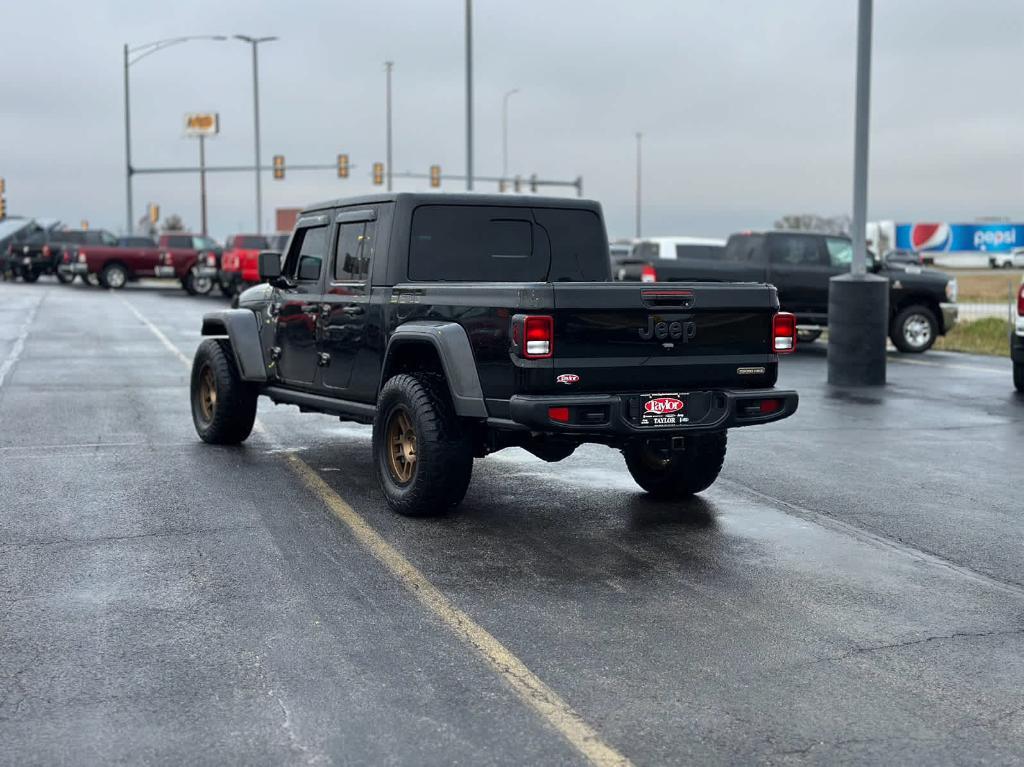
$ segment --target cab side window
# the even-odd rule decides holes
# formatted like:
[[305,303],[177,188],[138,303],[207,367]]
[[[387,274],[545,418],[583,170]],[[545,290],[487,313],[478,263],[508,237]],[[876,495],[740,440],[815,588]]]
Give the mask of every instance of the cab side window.
[[355,222],[339,224],[335,251],[333,281],[338,282],[367,282],[369,274],[369,267],[373,256],[376,222]]
[[326,251],[328,229],[325,225],[316,227],[304,227],[295,231],[285,264],[284,274],[299,282],[315,282],[319,280]]
[[771,259],[774,264],[790,266],[824,266],[825,264],[817,237],[800,235],[792,236],[774,236],[770,240]]

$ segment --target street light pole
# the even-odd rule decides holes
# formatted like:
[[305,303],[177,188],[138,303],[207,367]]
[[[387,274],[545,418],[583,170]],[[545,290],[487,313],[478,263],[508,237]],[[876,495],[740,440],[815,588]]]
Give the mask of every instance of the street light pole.
[[502,145],[503,149],[502,158],[502,176],[503,182],[508,176],[508,110],[509,100],[511,96],[519,92],[518,88],[505,92],[503,99],[502,123],[503,127],[502,138]]
[[123,78],[124,100],[126,192],[126,234],[131,234],[134,230],[132,177],[134,173],[131,162],[130,103],[129,68],[141,59],[168,47],[195,40],[206,40],[225,41],[227,37],[220,35],[191,35],[164,39],[131,47],[127,43],[123,45]]
[[465,34],[466,40],[465,44],[466,62],[466,136],[467,148],[466,171],[466,188],[471,191],[473,187],[473,116],[472,93],[472,0],[465,0]]
[[201,234],[205,236],[208,234],[207,209],[206,176],[205,149],[205,136],[201,133],[198,137],[199,145],[200,181],[201,211]]
[[642,230],[642,157],[642,133],[637,131],[636,136],[636,200],[635,204],[636,208],[635,214],[636,222],[636,227],[635,236],[640,239]]
[[392,77],[393,61],[385,61],[386,83],[386,187],[389,192],[393,190],[392,175]]
[[125,158],[126,180],[126,234],[131,235],[134,230],[132,192],[132,176],[131,153],[130,126],[129,65],[129,45],[124,43],[123,50],[124,111],[125,129]]
[[889,280],[866,269],[867,254],[866,231],[871,57],[872,15],[872,0],[859,0],[858,10],[854,166],[851,272],[830,279],[828,305],[829,337],[827,359],[829,384],[859,386],[884,385],[886,381],[886,340],[888,329]]
[[262,201],[261,178],[261,151],[259,105],[258,54],[258,44],[277,40],[277,36],[269,36],[258,38],[236,34],[235,38],[251,45],[252,53],[254,120],[255,166],[256,210],[256,234],[262,234]]

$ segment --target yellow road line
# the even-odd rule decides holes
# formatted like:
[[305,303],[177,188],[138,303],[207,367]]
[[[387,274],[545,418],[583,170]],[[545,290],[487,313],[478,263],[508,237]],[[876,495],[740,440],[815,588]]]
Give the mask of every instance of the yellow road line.
[[326,504],[336,518],[348,527],[356,539],[424,605],[480,655],[494,671],[510,685],[524,703],[536,711],[591,763],[597,765],[631,765],[630,761],[603,740],[591,726],[518,658],[491,634],[458,608],[397,550],[386,541],[325,482],[316,471],[294,454],[288,454],[287,460],[290,467],[302,480],[306,486]]
[[[467,644],[508,684],[524,703],[538,714],[592,764],[602,766],[632,767],[631,761],[606,742],[576,711],[496,638],[457,607],[410,562],[334,491],[313,468],[292,452],[286,455],[287,465],[328,508],[337,519],[347,526],[357,541],[400,581],[405,588]],[[168,337],[126,300],[122,299],[139,320],[181,361],[191,368],[191,361],[172,343]],[[260,423],[260,431],[267,433],[266,428]]]

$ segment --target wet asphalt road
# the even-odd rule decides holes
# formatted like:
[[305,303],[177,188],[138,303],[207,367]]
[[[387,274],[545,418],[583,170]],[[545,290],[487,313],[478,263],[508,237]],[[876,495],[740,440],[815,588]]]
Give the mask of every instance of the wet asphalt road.
[[780,383],[802,394],[798,416],[777,425],[732,431],[723,478],[701,497],[685,505],[651,503],[633,483],[616,451],[588,446],[560,464],[545,464],[516,449],[477,462],[472,486],[459,512],[439,521],[399,519],[384,507],[372,479],[368,428],[261,402],[263,430],[238,449],[206,446],[195,437],[189,414],[186,369],[171,347],[190,357],[198,342],[199,316],[224,300],[187,298],[180,290],[132,287],[118,294],[45,282],[0,286],[0,764],[192,763],[583,764],[585,758],[371,554],[287,466],[292,450],[459,609],[492,634],[620,753],[636,764],[1017,764],[1024,758],[1024,542],[1016,475],[1024,430],[1024,400],[1013,394],[1008,361],[948,354],[893,359],[885,391],[826,388],[824,346],[786,359]]

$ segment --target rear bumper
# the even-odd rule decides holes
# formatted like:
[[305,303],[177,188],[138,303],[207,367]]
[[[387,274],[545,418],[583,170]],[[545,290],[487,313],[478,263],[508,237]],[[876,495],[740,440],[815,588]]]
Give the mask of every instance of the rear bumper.
[[58,271],[62,274],[71,276],[78,275],[86,275],[90,272],[86,263],[75,262],[68,264],[60,264],[58,267]]
[[1016,328],[1014,332],[1011,332],[1010,339],[1010,346],[1011,358],[1014,363],[1024,363],[1024,323],[1019,317],[1016,321]]
[[[731,428],[769,423],[787,418],[797,411],[798,395],[795,391],[772,389],[716,390],[688,393],[689,397],[707,397],[707,406],[703,413],[688,423],[645,427],[639,425],[639,394],[555,396],[514,395],[510,401],[510,424],[533,431],[582,436],[628,438],[644,435],[700,433],[713,432]],[[571,423],[552,420],[549,416],[549,408],[569,408]],[[764,414],[758,411],[760,400],[780,400],[780,406],[773,412]]]
[[216,266],[202,265],[197,265],[195,268],[196,277],[210,279],[217,279],[219,275],[219,270]]

